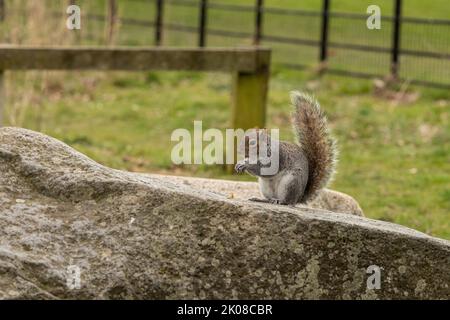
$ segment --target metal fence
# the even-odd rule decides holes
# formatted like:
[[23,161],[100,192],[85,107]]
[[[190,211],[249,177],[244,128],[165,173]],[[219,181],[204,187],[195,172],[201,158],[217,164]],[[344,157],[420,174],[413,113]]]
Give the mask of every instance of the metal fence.
[[[389,76],[413,83],[450,89],[450,20],[408,17],[402,15],[402,8],[409,4],[401,0],[384,0],[392,5],[392,13],[382,12],[380,30],[369,30],[366,25],[368,14],[362,13],[337,12],[333,8],[334,0],[321,0],[321,10],[303,10],[295,8],[265,6],[264,0],[254,0],[245,4],[238,4],[224,0],[130,0],[126,1],[102,0],[102,9],[98,11],[92,10],[86,15],[89,33],[87,38],[96,39],[105,44],[112,42],[112,30],[120,23],[120,31],[114,42],[118,44],[134,45],[205,46],[220,46],[261,45],[271,47],[273,51],[273,63],[284,68],[297,69],[312,68],[319,71],[342,75],[368,78]],[[101,30],[106,23],[110,32],[95,34],[94,30]],[[124,9],[129,5],[134,5],[134,11]],[[83,3],[83,0],[70,2]]]
[[[393,0],[393,15],[382,15],[382,28],[378,30],[369,30],[365,24],[369,15],[332,11],[332,0],[322,0],[322,11],[314,11],[264,6],[264,0],[255,0],[255,5],[241,5],[218,2],[211,0],[158,0],[157,17],[162,20],[162,7],[186,7],[196,8],[198,12],[198,21],[197,25],[168,22],[157,24],[155,32],[160,33],[164,28],[168,33],[175,32],[196,33],[198,46],[207,46],[209,37],[220,37],[239,40],[234,43],[228,40],[227,44],[252,43],[258,45],[267,45],[273,48],[275,63],[289,68],[302,69],[317,65],[319,70],[342,75],[361,77],[382,77],[387,75],[413,83],[450,88],[450,20],[415,18],[402,16],[402,0]],[[219,28],[208,17],[215,11],[226,11],[232,14],[238,12],[241,19],[253,20],[253,30],[249,30],[248,26],[241,29],[230,26]],[[216,40],[213,44],[217,45],[221,42]]]

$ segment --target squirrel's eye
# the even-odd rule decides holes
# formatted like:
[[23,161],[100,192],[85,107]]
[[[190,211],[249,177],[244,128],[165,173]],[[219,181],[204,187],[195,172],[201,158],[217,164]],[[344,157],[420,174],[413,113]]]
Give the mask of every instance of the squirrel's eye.
[[252,146],[256,145],[256,139],[255,141],[254,139],[250,141],[249,144],[251,146]]

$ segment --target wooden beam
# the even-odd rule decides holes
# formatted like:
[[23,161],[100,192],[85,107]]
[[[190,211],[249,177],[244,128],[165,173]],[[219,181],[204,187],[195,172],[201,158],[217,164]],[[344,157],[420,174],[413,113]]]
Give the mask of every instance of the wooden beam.
[[270,57],[270,49],[258,48],[195,48],[113,47],[106,48],[102,47],[30,47],[7,45],[0,45],[0,69],[7,70],[126,70],[130,71],[163,70],[212,71],[251,73],[259,72],[266,67],[266,61],[262,57]]

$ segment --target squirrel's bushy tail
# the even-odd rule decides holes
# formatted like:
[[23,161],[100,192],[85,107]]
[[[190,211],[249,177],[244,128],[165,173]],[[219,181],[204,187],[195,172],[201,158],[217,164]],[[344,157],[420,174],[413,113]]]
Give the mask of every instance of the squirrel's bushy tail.
[[336,142],[332,137],[328,129],[326,116],[321,110],[319,103],[312,97],[306,94],[295,91],[291,93],[291,101],[295,108],[293,116],[293,123],[298,142],[307,156],[309,164],[309,173],[307,185],[301,202],[306,202],[313,199],[317,194],[319,190],[325,187],[334,174],[337,158]]

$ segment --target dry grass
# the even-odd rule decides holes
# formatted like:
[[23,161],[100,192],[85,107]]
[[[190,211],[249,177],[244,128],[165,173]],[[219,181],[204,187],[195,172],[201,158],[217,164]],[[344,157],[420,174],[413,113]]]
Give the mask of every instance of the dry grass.
[[[5,21],[1,25],[1,42],[8,44],[41,46],[60,45],[76,45],[82,43],[84,38],[88,38],[89,34],[83,30],[67,30],[66,25],[67,16],[66,11],[69,1],[43,1],[9,0],[6,5]],[[62,98],[64,91],[64,98],[70,98],[71,94],[78,94],[69,90],[65,87],[66,79],[76,76],[77,72],[51,71],[29,71],[25,72],[5,72],[5,86],[7,110],[5,115],[7,123],[14,126],[23,126],[26,116],[32,114],[37,130],[43,129],[43,115],[45,111],[45,106],[49,100],[54,102]],[[94,84],[106,76],[102,73],[91,73],[82,81],[88,92],[92,90]],[[114,44],[115,35],[120,27],[119,23],[110,31],[109,26],[105,21],[104,26],[105,37],[111,35],[111,40],[110,44]],[[82,15],[89,12],[89,2],[83,5]],[[20,91],[14,89],[20,86]]]

